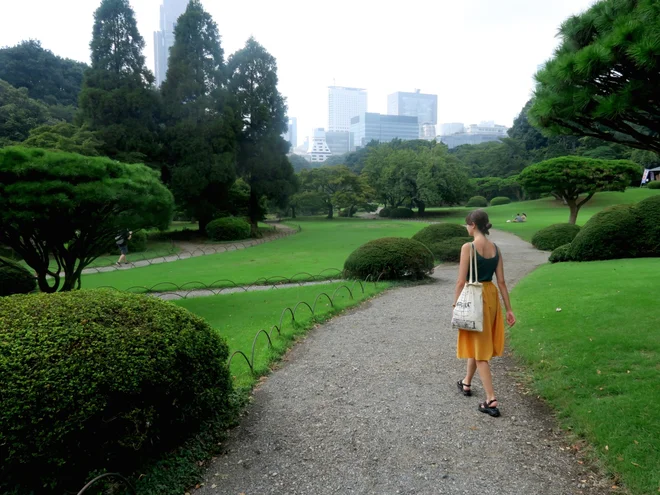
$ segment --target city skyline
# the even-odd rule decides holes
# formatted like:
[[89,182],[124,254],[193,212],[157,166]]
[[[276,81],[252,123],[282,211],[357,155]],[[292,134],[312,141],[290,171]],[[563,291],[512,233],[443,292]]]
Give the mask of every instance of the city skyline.
[[[218,24],[226,59],[243,46],[251,34],[277,59],[280,91],[287,99],[290,117],[297,117],[299,142],[313,129],[327,126],[327,87],[333,85],[366,88],[369,94],[368,112],[387,114],[387,96],[395,92],[412,92],[416,88],[438,96],[438,122],[463,122],[467,124],[490,120],[509,126],[531,95],[534,72],[550,57],[558,43],[557,30],[565,19],[588,8],[594,0],[557,0],[553,2],[533,2],[518,0],[456,2],[444,0],[395,11],[387,9],[375,10],[366,5],[340,0],[324,14],[324,23],[295,23],[296,14],[302,16],[308,7],[306,1],[288,0],[284,10],[280,4],[261,0],[246,4],[237,3],[224,5],[202,0],[204,6]],[[38,39],[57,55],[88,62],[94,12],[101,0],[68,0],[66,11],[60,3],[41,0],[25,0],[3,6],[0,18],[0,46],[13,46],[25,39]],[[155,70],[154,33],[160,30],[160,0],[131,0],[140,32],[147,44],[144,51],[149,69]],[[321,40],[332,40],[329,50]],[[337,25],[346,34],[337,37]],[[396,30],[397,36],[391,36],[388,30]],[[27,18],[31,22],[16,22]]]

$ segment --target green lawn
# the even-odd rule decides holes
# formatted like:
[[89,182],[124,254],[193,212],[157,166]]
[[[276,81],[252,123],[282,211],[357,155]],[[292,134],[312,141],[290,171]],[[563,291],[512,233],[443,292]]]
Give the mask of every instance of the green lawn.
[[[278,325],[283,312],[288,306],[293,310],[298,302],[304,301],[313,307],[316,297],[323,292],[335,300],[333,308],[327,299],[323,296],[318,300],[315,310],[315,319],[307,306],[301,305],[296,311],[296,325],[292,321],[291,316],[287,311],[282,319],[282,336],[277,336],[277,332],[273,331],[273,349],[269,351],[266,337],[262,334],[257,341],[255,359],[255,370],[259,376],[267,372],[272,361],[282,355],[293,343],[296,337],[306,332],[315,322],[324,320],[386,289],[391,284],[380,282],[376,288],[373,283],[363,285],[364,295],[358,283],[334,283],[294,288],[238,293],[182,300],[175,303],[206,319],[228,342],[230,354],[237,350],[242,350],[250,359],[254,338],[259,330],[264,329],[269,332],[274,325]],[[252,376],[245,359],[238,355],[232,361],[231,370],[238,386],[252,386],[256,377]],[[346,289],[336,289],[344,284],[352,290],[353,300]]]
[[586,263],[566,263],[543,266],[526,278],[515,289],[512,301],[520,322],[510,331],[511,346],[527,365],[533,376],[533,386],[555,409],[563,426],[587,440],[611,472],[619,474],[633,494],[647,494],[660,492],[660,422],[658,418],[660,398],[660,313],[657,286],[660,275],[660,260],[656,258]]
[[[567,223],[569,215],[569,208],[553,198],[545,198],[540,200],[520,202],[486,208],[490,218],[493,228],[513,233],[530,242],[533,235],[539,230],[555,223]],[[597,193],[579,212],[577,224],[582,225],[596,213],[606,207],[618,204],[635,203],[652,196],[660,194],[660,190],[650,190],[646,188],[631,188],[624,192],[611,192]],[[463,222],[467,213],[474,208],[431,208],[428,213],[443,215],[438,219],[449,222]],[[525,212],[528,216],[527,223],[507,223],[507,220],[512,220],[517,214]]]
[[[220,280],[228,279],[240,284],[250,284],[260,279],[279,276],[289,278],[303,271],[315,275],[327,269],[342,269],[346,257],[355,249],[367,241],[388,236],[410,237],[426,225],[420,222],[343,219],[338,218],[333,220],[305,219],[296,220],[291,226],[301,224],[302,231],[294,235],[243,250],[210,255],[134,269],[83,275],[82,288],[95,288],[103,286],[110,286],[123,290],[136,286],[150,287],[163,282],[170,282],[179,285],[194,282],[219,286],[232,285]],[[300,274],[299,279],[308,277]]]

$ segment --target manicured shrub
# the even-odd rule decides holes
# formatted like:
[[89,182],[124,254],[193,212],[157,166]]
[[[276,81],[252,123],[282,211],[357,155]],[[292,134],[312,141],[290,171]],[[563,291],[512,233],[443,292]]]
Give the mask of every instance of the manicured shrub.
[[383,207],[379,212],[379,216],[382,217],[389,217],[391,209],[387,207]]
[[132,233],[131,238],[128,242],[128,247],[129,253],[142,252],[146,251],[147,247],[147,233],[144,231],[138,231]]
[[1,257],[16,261],[20,261],[21,258],[19,254],[8,246],[0,245],[0,257]]
[[572,261],[572,258],[570,254],[571,244],[567,243],[554,249],[549,258],[549,262],[554,263]]
[[463,237],[455,237],[432,244],[428,246],[434,257],[437,261],[450,262],[459,262],[462,246],[470,239]]
[[0,256],[0,297],[16,294],[27,294],[36,290],[36,277],[21,265],[14,261]]
[[370,275],[375,279],[378,278],[391,280],[407,278],[419,279],[433,272],[434,262],[432,253],[421,243],[412,239],[392,237],[388,237],[367,242],[351,253],[344,264],[345,276],[363,279]]
[[639,230],[634,205],[617,205],[605,209],[593,216],[582,228],[571,244],[570,255],[575,261],[587,261],[637,257],[639,252],[638,243]]
[[75,493],[91,471],[105,470],[127,473],[162,451],[169,450],[196,433],[203,422],[228,410],[232,383],[227,365],[228,349],[226,342],[202,319],[182,308],[152,297],[101,290],[49,294],[21,295],[0,299],[0,381],[2,388],[0,407],[0,492],[5,494],[20,484],[19,493]]
[[647,184],[647,188],[652,189],[660,189],[660,181],[656,180],[657,181],[653,181]]
[[532,239],[532,245],[538,249],[542,250],[551,251],[563,245],[571,243],[580,231],[580,226],[565,223],[551,225],[535,233]]
[[511,199],[507,197],[503,196],[497,196],[499,197],[494,197],[490,202],[490,206],[496,206],[509,204],[511,203]]
[[469,199],[466,205],[468,207],[476,207],[474,208],[486,207],[488,206],[488,202],[486,198],[482,196],[474,196]]
[[216,241],[225,241],[240,240],[248,238],[251,236],[251,227],[249,223],[242,218],[230,217],[226,217],[213,220],[207,224],[206,231],[209,239]]
[[638,249],[638,256],[643,257],[660,257],[660,195],[656,195],[645,199],[633,206],[634,214],[637,219],[638,233],[635,241]]
[[400,207],[398,207],[390,210],[389,215],[390,218],[412,218],[416,215],[412,209]]
[[469,237],[467,230],[464,226],[458,224],[446,223],[439,223],[429,225],[412,236],[412,239],[419,241],[430,248],[431,245],[454,238],[463,238],[467,240]]

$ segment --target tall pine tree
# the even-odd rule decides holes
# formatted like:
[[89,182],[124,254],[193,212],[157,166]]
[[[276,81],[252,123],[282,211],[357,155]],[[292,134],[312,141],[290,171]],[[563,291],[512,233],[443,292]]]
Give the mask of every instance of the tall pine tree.
[[262,201],[264,197],[281,204],[297,189],[294,171],[286,155],[290,145],[281,137],[287,128],[286,105],[284,99],[277,89],[278,78],[276,60],[254,38],[250,38],[244,47],[230,57],[228,64],[230,76],[229,86],[242,122],[239,137],[238,173],[250,187],[249,217],[254,229],[263,215]]
[[210,15],[203,8],[199,0],[191,0],[185,13],[179,18],[175,30],[175,41],[170,53],[167,75],[161,89],[167,124],[165,135],[165,154],[171,176],[170,183],[179,207],[183,207],[198,220],[200,230],[204,231],[206,225],[218,212],[229,208],[229,191],[235,179],[236,137],[239,127],[230,106],[226,104],[227,89],[223,53],[217,26]]
[[127,0],[104,0],[94,14],[95,21],[92,40],[90,44],[92,65],[86,72],[79,100],[80,114],[79,123],[85,124],[104,142],[103,153],[117,160],[129,162],[143,161],[153,164],[159,152],[159,142],[157,132],[157,119],[159,108],[159,98],[154,86],[154,75],[145,67],[145,58],[142,52],[145,46],[144,40],[138,31],[134,13]]

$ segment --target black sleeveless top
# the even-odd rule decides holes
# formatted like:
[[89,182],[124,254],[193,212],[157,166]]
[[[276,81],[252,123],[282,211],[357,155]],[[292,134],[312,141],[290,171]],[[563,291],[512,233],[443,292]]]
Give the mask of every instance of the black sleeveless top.
[[[476,255],[476,266],[478,274],[478,282],[491,282],[499,262],[499,250],[495,244],[496,250],[496,255],[491,258],[485,258],[479,254],[472,243],[470,249],[474,248],[474,252]],[[466,280],[469,280],[469,268]]]

